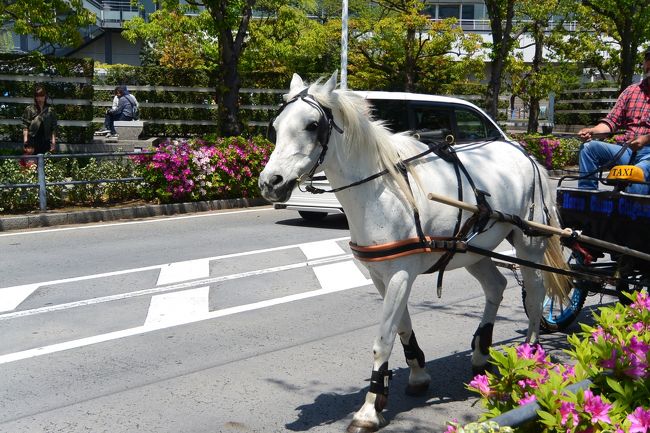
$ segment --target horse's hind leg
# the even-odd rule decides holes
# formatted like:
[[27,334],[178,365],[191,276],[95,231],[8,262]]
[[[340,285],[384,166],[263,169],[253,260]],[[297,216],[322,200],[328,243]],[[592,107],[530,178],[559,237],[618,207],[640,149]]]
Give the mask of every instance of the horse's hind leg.
[[[524,266],[520,268],[524,284],[526,313],[527,312],[529,320],[526,342],[532,344],[537,344],[539,341],[539,333],[543,304],[546,291],[543,278],[542,271]],[[536,263],[544,263],[544,244],[545,240],[542,238],[531,238],[519,233],[514,232],[513,246],[515,246],[517,257],[526,260]]]
[[489,356],[489,349],[492,343],[492,333],[498,309],[503,298],[503,293],[505,289],[507,282],[506,278],[500,273],[493,261],[486,257],[467,267],[468,272],[479,281],[485,294],[486,301],[481,322],[474,335],[472,341],[472,357],[471,361],[473,374],[481,373],[485,371]]

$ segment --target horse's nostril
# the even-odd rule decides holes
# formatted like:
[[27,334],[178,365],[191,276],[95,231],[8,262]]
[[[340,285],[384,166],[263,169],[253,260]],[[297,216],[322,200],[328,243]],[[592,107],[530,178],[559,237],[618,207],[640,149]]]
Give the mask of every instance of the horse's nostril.
[[274,186],[276,186],[282,183],[283,181],[283,177],[280,175],[276,175],[272,177],[271,180],[270,184]]

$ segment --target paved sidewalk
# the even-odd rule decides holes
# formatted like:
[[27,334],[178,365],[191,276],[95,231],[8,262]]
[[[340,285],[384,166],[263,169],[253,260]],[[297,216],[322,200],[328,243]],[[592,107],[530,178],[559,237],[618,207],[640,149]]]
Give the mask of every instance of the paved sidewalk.
[[50,211],[41,213],[35,212],[30,214],[6,216],[0,216],[0,232],[13,230],[74,224],[144,218],[166,215],[184,214],[223,209],[241,208],[266,205],[269,203],[261,198],[250,199],[240,198],[233,199],[157,205],[153,204],[100,208],[66,211]]

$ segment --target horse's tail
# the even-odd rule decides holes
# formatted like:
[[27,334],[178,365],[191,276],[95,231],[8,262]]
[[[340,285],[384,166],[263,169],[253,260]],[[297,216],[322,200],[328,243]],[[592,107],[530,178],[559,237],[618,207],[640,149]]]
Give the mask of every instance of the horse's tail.
[[[572,285],[571,277],[553,272],[543,271],[543,278],[548,296],[554,299],[562,301],[562,305],[568,300],[570,289]],[[565,270],[569,269],[568,265],[563,253],[559,235],[553,235],[547,239],[547,243],[544,258],[544,263],[549,266],[560,269]],[[550,213],[549,224],[553,227],[559,228],[560,226],[558,219],[555,213],[555,208]]]

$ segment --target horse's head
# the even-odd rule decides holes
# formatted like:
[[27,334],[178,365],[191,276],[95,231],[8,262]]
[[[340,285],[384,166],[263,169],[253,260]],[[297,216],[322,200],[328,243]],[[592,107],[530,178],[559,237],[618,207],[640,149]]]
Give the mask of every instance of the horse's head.
[[[260,175],[258,182],[263,197],[272,202],[280,202],[288,200],[296,183],[308,176],[312,175],[324,160],[332,129],[342,132],[334,122],[330,109],[320,104],[309,91],[299,76],[294,74],[291,82],[289,94],[285,96],[286,100],[276,116],[269,125],[269,137],[275,144],[275,148],[268,162]],[[336,71],[332,76],[323,86],[319,86],[319,93],[329,94],[336,88]]]

